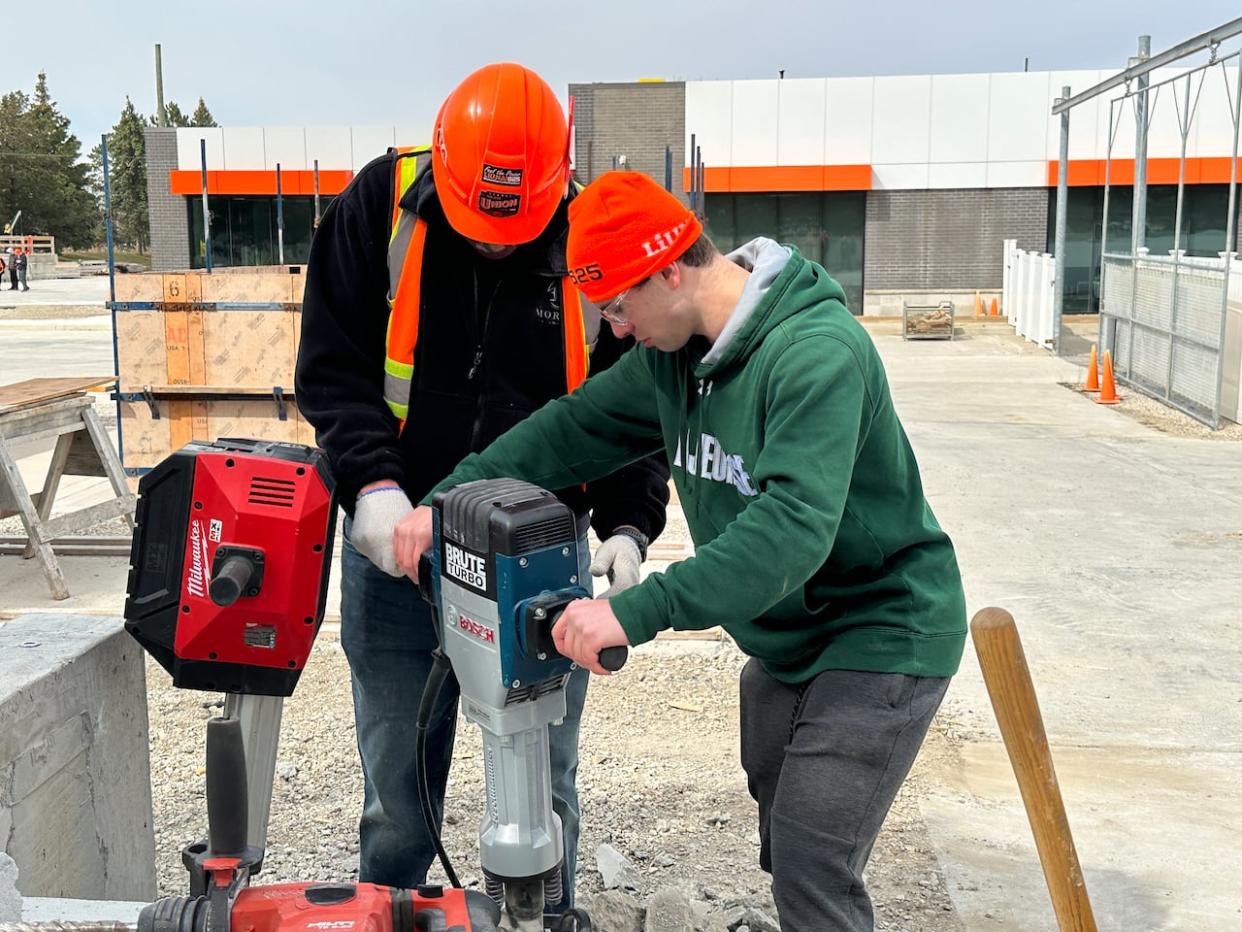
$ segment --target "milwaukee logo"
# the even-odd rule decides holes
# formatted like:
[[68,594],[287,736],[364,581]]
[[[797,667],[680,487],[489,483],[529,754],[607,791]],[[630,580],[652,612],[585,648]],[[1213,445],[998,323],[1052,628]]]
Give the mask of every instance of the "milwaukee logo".
[[312,929],[337,930],[351,929],[355,927],[355,921],[351,920],[339,920],[335,921],[319,921],[308,923],[305,928]]
[[646,256],[652,257],[672,247],[681,233],[689,225],[687,220],[669,230],[656,234],[650,239],[642,244]]
[[673,464],[682,468],[687,475],[707,480],[731,484],[744,496],[752,497],[758,494],[749,475],[745,470],[743,457],[739,454],[730,454],[725,451],[717,438],[703,432],[695,446],[684,453],[680,437]]
[[459,629],[465,633],[489,644],[495,644],[495,632],[492,628],[488,626],[462,615],[459,616],[458,625]]
[[481,591],[486,591],[488,586],[485,559],[454,544],[445,541],[445,568],[448,575],[465,584]]
[[206,597],[206,568],[208,560],[207,549],[207,542],[201,521],[193,520],[191,524],[191,552],[189,572],[187,577],[186,590],[189,595],[199,598]]

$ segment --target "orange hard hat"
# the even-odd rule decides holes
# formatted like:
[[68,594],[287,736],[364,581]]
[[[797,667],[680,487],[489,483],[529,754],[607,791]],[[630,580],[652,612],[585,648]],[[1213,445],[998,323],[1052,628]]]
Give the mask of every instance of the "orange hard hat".
[[491,244],[515,245],[532,241],[542,233],[566,194],[569,180],[569,128],[561,106],[550,86],[534,72],[513,62],[487,65],[468,76],[446,99],[436,119],[433,136],[433,175],[441,204],[450,225],[465,238]]

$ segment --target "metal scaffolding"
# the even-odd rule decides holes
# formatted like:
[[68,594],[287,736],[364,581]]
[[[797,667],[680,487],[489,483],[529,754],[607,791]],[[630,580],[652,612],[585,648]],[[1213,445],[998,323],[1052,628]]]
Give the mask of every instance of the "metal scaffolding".
[[[1242,49],[1221,55],[1221,43],[1242,34],[1241,17],[1152,56],[1149,37],[1140,37],[1138,53],[1124,70],[1076,96],[1065,86],[1051,111],[1061,117],[1055,239],[1056,281],[1054,300],[1054,333],[1060,350],[1067,217],[1070,111],[1076,106],[1120,87],[1124,93],[1110,100],[1101,243],[1100,346],[1111,351],[1119,380],[1162,400],[1215,428],[1220,427],[1230,279],[1240,271],[1235,266],[1239,132],[1242,120]],[[1224,251],[1216,258],[1187,256],[1183,238],[1183,214],[1188,143],[1204,85],[1218,74],[1224,82],[1233,131],[1229,168]],[[1152,256],[1146,245],[1148,142],[1153,115],[1163,96],[1174,109],[1181,138],[1173,246],[1168,256]],[[1119,128],[1130,110],[1136,127],[1130,250],[1108,252],[1109,194],[1113,183],[1113,154]],[[1153,83],[1153,71],[1205,52],[1207,61]]]

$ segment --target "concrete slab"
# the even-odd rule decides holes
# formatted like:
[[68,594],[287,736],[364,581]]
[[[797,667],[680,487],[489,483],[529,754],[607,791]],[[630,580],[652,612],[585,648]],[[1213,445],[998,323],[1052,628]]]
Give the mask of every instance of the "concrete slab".
[[31,923],[56,922],[116,922],[136,924],[140,912],[148,903],[140,901],[71,899],[67,898],[26,897],[23,902],[22,922]]
[[154,849],[144,657],[124,631],[119,618],[44,613],[21,617],[0,625],[0,840],[19,868],[18,889],[23,895],[145,899],[155,894]]
[[56,305],[103,305],[109,298],[109,281],[107,275],[67,279],[42,279],[30,282],[28,291],[12,291],[6,283],[0,289],[0,309]]
[[50,330],[25,325],[38,322],[21,321],[18,327],[16,322],[0,322],[0,358],[4,359],[2,383],[7,384],[31,378],[49,376],[89,376],[112,373],[114,369],[110,329]]
[[[971,611],[998,604],[1015,614],[1037,689],[1100,927],[1181,930],[1242,927],[1236,874],[1211,866],[1242,863],[1242,643],[1237,605],[1242,601],[1242,489],[1237,480],[1242,450],[1237,444],[1171,436],[1089,401],[1056,383],[1077,380],[1077,368],[999,336],[945,343],[907,343],[881,334],[874,336],[888,367],[894,399],[916,449],[932,508],[957,545]],[[968,650],[941,714],[963,751],[942,778],[958,791],[931,797],[924,810],[968,929],[1055,928],[1030,834],[972,649]]]
[[[1102,929],[1242,929],[1242,904],[1235,877],[1224,879],[1212,896],[1213,878],[1220,872],[1221,854],[1234,848],[1237,825],[1221,821],[1218,800],[1239,796],[1239,768],[1211,752],[1153,751],[1142,749],[1084,748],[1061,745],[1056,748],[1056,765],[1098,926]],[[1028,932],[1058,932],[1044,879],[1004,746],[982,742],[965,745],[960,769],[919,805],[939,848],[950,893],[966,928]],[[1189,897],[1186,892],[1206,888],[1210,895]]]

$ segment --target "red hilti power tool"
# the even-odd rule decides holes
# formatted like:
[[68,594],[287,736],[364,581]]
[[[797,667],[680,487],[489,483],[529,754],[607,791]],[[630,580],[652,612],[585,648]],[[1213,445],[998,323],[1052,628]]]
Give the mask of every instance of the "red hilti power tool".
[[366,884],[293,883],[250,887],[262,866],[283,697],[291,694],[307,661],[324,612],[335,527],[336,504],[333,481],[324,454],[304,445],[232,439],[187,445],[141,478],[125,611],[126,630],[172,674],[176,687],[226,692],[224,715],[207,723],[207,771],[208,841],[186,846],[182,856],[191,876],[190,897],[163,898],[142,911],[138,932],[330,932],[335,929],[362,932],[496,932],[500,916],[496,903],[483,892],[425,886],[413,891]]

